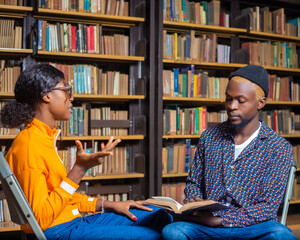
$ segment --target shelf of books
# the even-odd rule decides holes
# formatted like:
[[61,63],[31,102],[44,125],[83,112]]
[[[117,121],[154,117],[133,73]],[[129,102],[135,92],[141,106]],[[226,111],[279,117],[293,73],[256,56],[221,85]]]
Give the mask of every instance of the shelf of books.
[[[275,23],[277,31],[272,31],[269,22],[268,29],[256,30],[245,25],[245,22],[266,28],[266,24],[259,24],[253,20],[253,14],[257,9],[253,5],[253,11],[248,8],[246,16],[239,3],[235,6],[230,6],[224,1],[217,1],[197,2],[187,1],[185,6],[166,0],[162,6],[163,10],[159,15],[163,21],[160,34],[162,51],[160,58],[163,67],[158,77],[158,84],[162,94],[161,104],[163,124],[162,128],[161,157],[157,160],[162,162],[161,191],[156,194],[172,197],[180,203],[183,199],[184,181],[195,153],[197,142],[203,130],[209,127],[226,120],[225,104],[225,90],[230,72],[248,64],[262,65],[267,69],[270,75],[270,92],[265,110],[261,112],[261,117],[267,125],[290,141],[293,147],[294,156],[299,165],[300,158],[298,153],[300,134],[298,124],[300,120],[299,110],[300,102],[299,87],[298,48],[300,41],[298,18],[294,25],[286,24],[287,31],[283,32],[278,29],[282,18]],[[299,178],[295,184],[292,204],[300,204]],[[233,17],[234,21],[229,23],[230,12],[242,15],[237,18]],[[282,13],[283,9],[278,10],[274,9],[273,14]],[[260,15],[268,8],[261,8]],[[231,10],[239,8],[237,12]],[[280,28],[285,25],[281,23]],[[299,168],[296,173],[299,175]]]

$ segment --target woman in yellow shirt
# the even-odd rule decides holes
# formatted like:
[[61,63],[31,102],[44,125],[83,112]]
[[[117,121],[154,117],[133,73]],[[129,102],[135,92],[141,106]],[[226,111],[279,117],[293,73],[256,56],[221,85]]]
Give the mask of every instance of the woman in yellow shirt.
[[[13,172],[16,176],[33,211],[38,222],[48,239],[159,239],[161,228],[170,222],[170,216],[159,208],[150,209],[133,201],[115,202],[90,197],[76,193],[77,189],[82,178],[88,169],[103,163],[105,156],[113,155],[111,151],[121,140],[113,140],[112,136],[106,145],[102,144],[100,152],[88,154],[83,149],[80,141],[75,141],[77,146],[76,162],[68,175],[62,161],[57,154],[56,141],[61,131],[55,128],[55,120],[69,120],[73,101],[71,86],[68,86],[64,79],[64,74],[57,69],[47,64],[39,64],[23,71],[17,81],[15,87],[15,101],[5,105],[1,112],[1,121],[4,126],[11,127],[20,127],[23,123],[25,128],[18,134],[8,152],[6,158]],[[102,210],[102,214],[96,214],[83,218],[79,212],[90,212],[95,213]],[[29,226],[23,225],[23,231],[32,232]]]

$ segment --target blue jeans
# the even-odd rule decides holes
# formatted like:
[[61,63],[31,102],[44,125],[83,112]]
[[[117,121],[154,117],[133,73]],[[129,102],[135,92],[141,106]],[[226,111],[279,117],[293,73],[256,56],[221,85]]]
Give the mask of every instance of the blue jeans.
[[137,218],[136,222],[131,221],[127,217],[107,212],[101,214],[97,214],[81,218],[77,218],[69,222],[54,226],[46,230],[44,233],[47,239],[75,240],[76,239],[92,240],[101,239],[109,240],[124,239],[128,239],[132,240],[137,239],[161,239],[161,231],[164,226],[172,222],[172,217],[162,209],[153,206],[149,206],[154,210],[151,212],[135,209],[129,209]]
[[230,228],[216,228],[208,227],[198,224],[190,222],[176,222],[168,225],[164,228],[162,233],[165,240],[172,240],[199,239],[220,239],[224,240],[229,239],[231,240],[236,239],[250,239],[273,240],[298,240],[292,233],[290,229],[278,222],[272,220],[264,222],[258,224],[247,227],[239,228],[232,227]]

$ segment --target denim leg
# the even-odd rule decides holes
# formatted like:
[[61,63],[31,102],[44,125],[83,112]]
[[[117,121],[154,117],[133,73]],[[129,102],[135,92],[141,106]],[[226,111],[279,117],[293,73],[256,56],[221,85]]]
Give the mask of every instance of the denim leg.
[[250,239],[271,240],[297,240],[297,238],[293,235],[291,230],[287,227],[276,221],[270,220],[265,222],[264,222],[254,225],[248,227],[240,228],[233,228],[231,229],[231,233],[230,235],[232,239]]
[[174,240],[178,239],[182,240],[189,239],[226,239],[234,240],[243,239],[249,239],[272,240],[295,240],[297,239],[292,233],[290,229],[283,225],[278,222],[270,220],[270,221],[260,223],[252,226],[240,228],[217,228],[207,227],[199,224],[187,222],[178,222],[170,224],[165,227],[162,232],[163,238],[166,240]]
[[216,228],[208,227],[198,224],[190,222],[176,222],[166,226],[162,231],[163,239],[168,240],[172,240],[203,239],[223,239],[221,240],[229,239],[229,229],[227,228]]
[[135,209],[129,209],[137,218],[136,223],[126,217],[111,213],[97,214],[83,218],[77,218],[72,221],[52,227],[45,231],[47,239],[60,239],[64,240],[71,239],[92,239],[90,240],[99,239],[107,240],[124,239],[128,239],[132,240],[139,239],[160,239],[161,235],[160,232],[163,227],[172,221],[172,217],[160,208],[150,206],[154,210],[151,212]]
[[96,214],[83,219],[90,224],[111,225],[134,226],[144,226],[149,227],[156,230],[161,232],[162,228],[173,221],[172,216],[159,207],[151,206],[147,207],[154,209],[150,212],[146,211],[137,209],[130,209],[130,212],[134,214],[137,218],[136,223],[126,217],[114,213],[106,212],[102,214]]

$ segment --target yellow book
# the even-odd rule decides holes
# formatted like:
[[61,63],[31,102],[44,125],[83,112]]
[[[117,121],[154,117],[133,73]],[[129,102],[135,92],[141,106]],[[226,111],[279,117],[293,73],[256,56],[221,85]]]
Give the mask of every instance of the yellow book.
[[193,86],[194,84],[193,89],[193,96],[194,98],[198,97],[197,94],[197,88],[198,84],[197,83],[198,77],[195,73],[194,75],[194,77]]

